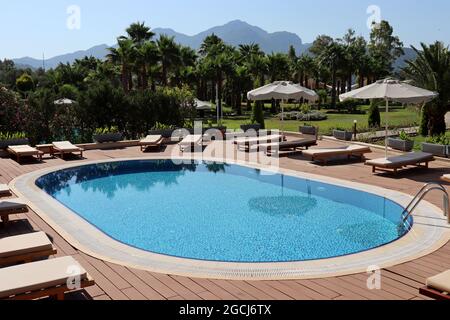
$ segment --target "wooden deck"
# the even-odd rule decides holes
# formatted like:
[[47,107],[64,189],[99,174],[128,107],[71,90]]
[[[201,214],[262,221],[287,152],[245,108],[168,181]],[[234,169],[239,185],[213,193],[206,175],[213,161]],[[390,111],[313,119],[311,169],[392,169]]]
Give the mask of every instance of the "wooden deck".
[[[0,237],[20,234],[35,230],[42,230],[52,238],[59,256],[70,255],[80,262],[96,281],[96,285],[83,292],[73,294],[68,297],[72,299],[121,300],[136,299],[167,300],[256,300],[310,300],[314,299],[357,300],[408,300],[427,299],[419,294],[419,289],[424,283],[426,278],[446,270],[450,268],[450,243],[431,255],[418,260],[382,270],[382,290],[369,290],[366,286],[368,274],[359,274],[325,279],[290,281],[230,281],[207,279],[198,279],[146,272],[113,264],[93,258],[75,249],[33,212],[12,217],[12,223],[6,228],[0,228]],[[450,163],[440,162],[433,163],[430,170],[416,169],[395,176],[389,175],[372,175],[369,168],[360,163],[336,163],[325,167],[312,164],[299,157],[281,158],[281,166],[286,168],[360,182],[397,190],[414,195],[425,182],[437,181],[442,174],[449,172]],[[44,163],[19,164],[13,160],[2,158],[0,162],[0,183],[8,183],[14,178],[25,173],[46,167],[65,164],[61,159],[44,159]],[[138,147],[116,150],[94,150],[85,152],[85,159],[92,160],[143,156]],[[440,207],[442,200],[439,194],[430,196],[426,199]],[[383,156],[382,151],[376,151],[370,158]],[[330,146],[331,142],[321,142],[321,146]],[[170,155],[171,145],[163,152]],[[73,159],[74,164],[81,161]],[[450,191],[448,183],[446,188]]]

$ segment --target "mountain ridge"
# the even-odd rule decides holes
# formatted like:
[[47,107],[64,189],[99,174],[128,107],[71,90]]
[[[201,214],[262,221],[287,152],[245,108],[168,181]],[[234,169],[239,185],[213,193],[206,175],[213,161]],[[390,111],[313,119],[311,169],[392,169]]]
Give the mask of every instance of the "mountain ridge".
[[[199,49],[205,37],[214,33],[221,38],[228,44],[236,46],[240,44],[246,44],[255,43],[259,44],[262,50],[267,53],[276,52],[282,52],[286,53],[292,44],[298,53],[303,53],[307,51],[312,44],[303,43],[302,39],[295,33],[284,31],[279,31],[270,33],[257,26],[253,26],[241,20],[235,20],[220,26],[216,26],[204,31],[191,36],[176,31],[170,28],[156,28],[152,30],[157,37],[162,34],[174,37],[176,42],[194,49]],[[101,44],[85,50],[80,50],[70,53],[56,56],[45,60],[26,57],[12,59],[17,66],[23,68],[30,67],[34,69],[41,68],[44,63],[46,69],[54,68],[61,63],[73,63],[76,59],[80,59],[86,56],[93,56],[100,59],[104,59],[108,52],[109,45],[105,44]],[[395,64],[396,68],[403,67],[405,59],[412,59],[415,55],[411,48],[405,48],[405,56],[400,58]]]

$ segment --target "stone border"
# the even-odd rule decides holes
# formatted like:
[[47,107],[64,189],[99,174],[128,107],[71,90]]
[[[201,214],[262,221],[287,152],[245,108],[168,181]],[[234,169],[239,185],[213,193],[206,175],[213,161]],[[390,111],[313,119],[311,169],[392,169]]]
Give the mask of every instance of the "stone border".
[[[450,241],[450,229],[445,218],[437,207],[427,202],[422,202],[414,214],[415,224],[408,234],[396,241],[381,247],[360,253],[335,258],[309,261],[281,263],[234,263],[203,261],[179,258],[149,252],[128,246],[111,238],[38,188],[35,183],[38,178],[49,173],[65,169],[93,164],[123,161],[150,160],[190,160],[223,162],[223,159],[149,156],[148,157],[113,159],[82,162],[44,169],[26,174],[13,180],[9,185],[17,196],[23,198],[30,207],[34,211],[68,242],[77,249],[95,258],[128,267],[159,273],[200,278],[235,280],[280,280],[325,278],[366,272],[372,266],[386,268],[420,258],[434,252]],[[368,185],[285,169],[274,170],[260,165],[228,160],[225,162],[247,167],[340,186],[358,190],[390,199],[404,207],[411,201],[412,197],[402,193]]]

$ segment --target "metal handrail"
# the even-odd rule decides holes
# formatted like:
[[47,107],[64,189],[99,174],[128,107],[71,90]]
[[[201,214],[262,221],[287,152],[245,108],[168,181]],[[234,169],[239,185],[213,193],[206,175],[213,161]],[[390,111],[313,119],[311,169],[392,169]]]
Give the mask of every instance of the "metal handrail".
[[440,184],[436,183],[428,183],[422,187],[422,188],[404,210],[402,213],[403,221],[405,223],[420,203],[429,192],[437,190],[443,192],[443,205],[444,215],[448,218],[448,222],[450,225],[450,198],[448,193],[444,187]]

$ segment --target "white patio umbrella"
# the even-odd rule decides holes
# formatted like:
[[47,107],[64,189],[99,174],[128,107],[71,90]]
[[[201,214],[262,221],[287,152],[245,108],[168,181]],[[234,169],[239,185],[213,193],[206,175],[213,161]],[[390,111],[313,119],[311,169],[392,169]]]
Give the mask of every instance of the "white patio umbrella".
[[54,101],[54,104],[57,105],[72,105],[76,103],[76,102],[70,99],[66,98],[64,98]]
[[387,142],[389,127],[388,115],[389,109],[389,102],[394,102],[414,104],[424,104],[432,100],[438,96],[438,93],[413,86],[411,84],[394,79],[387,79],[378,81],[370,85],[340,95],[339,97],[342,102],[348,99],[357,99],[361,100],[376,99],[383,99],[386,103],[386,130],[385,153],[386,159],[388,156],[388,147]]
[[[319,98],[316,92],[289,81],[278,81],[272,83],[248,92],[247,97],[249,100],[256,101],[262,101],[275,99],[276,100],[299,100],[302,98],[312,102],[316,102]],[[282,104],[282,120],[284,123],[284,107]]]
[[210,102],[202,101],[198,99],[195,99],[195,105],[197,110],[211,110],[212,106],[212,104]]

